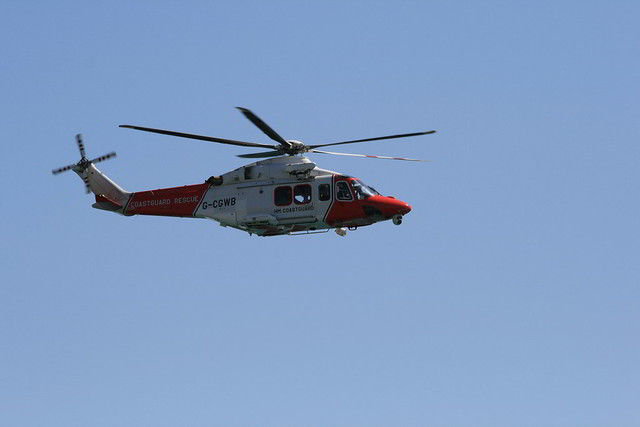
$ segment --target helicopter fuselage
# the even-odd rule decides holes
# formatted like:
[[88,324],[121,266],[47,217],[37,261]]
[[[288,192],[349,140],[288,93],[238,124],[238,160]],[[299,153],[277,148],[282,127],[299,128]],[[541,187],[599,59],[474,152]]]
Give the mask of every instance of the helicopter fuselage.
[[[217,221],[220,225],[239,229],[249,233],[264,236],[315,232],[336,228],[356,228],[391,219],[398,225],[411,208],[408,204],[392,197],[385,197],[356,178],[319,168],[306,157],[294,156],[282,156],[252,163],[222,175],[209,178],[205,183],[200,184],[131,193],[117,201],[107,195],[96,193],[96,203],[92,206],[126,215],[154,215],[205,218]],[[107,178],[92,165],[88,173],[89,184]]]

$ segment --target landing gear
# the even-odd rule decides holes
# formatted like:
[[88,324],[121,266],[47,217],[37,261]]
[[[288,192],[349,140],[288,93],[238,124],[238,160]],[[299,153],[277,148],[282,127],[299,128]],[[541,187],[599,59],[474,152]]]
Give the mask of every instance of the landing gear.
[[398,214],[395,215],[394,214],[392,218],[393,224],[397,225],[401,225],[403,220],[403,216]]

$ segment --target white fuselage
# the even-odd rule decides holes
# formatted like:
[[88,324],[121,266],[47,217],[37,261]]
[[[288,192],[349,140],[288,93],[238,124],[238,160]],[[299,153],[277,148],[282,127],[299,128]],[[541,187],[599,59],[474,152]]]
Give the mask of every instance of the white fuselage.
[[[291,231],[294,227],[305,228],[310,231],[331,228],[324,220],[332,202],[331,198],[322,201],[318,190],[321,183],[331,185],[334,172],[319,169],[305,157],[287,156],[265,160],[244,166],[223,175],[221,185],[212,185],[204,195],[196,211],[194,216],[217,220],[221,225],[235,227],[251,233],[262,234],[267,230],[278,234]],[[274,198],[274,190],[279,187],[291,187],[291,203],[279,203]],[[307,197],[295,196],[304,191]]]

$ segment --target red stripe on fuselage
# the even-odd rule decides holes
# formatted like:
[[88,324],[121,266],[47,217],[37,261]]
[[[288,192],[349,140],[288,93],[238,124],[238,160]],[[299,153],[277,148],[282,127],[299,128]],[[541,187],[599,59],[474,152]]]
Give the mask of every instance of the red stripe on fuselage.
[[186,217],[192,217],[201,200],[210,185],[208,183],[200,184],[132,193],[133,194],[125,210],[125,215],[152,215]]

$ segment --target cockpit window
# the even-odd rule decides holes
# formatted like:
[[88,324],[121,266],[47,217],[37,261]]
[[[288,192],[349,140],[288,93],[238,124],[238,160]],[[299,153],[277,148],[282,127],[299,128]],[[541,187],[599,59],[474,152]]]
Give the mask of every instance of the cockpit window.
[[348,186],[347,182],[343,181],[340,181],[336,183],[336,198],[339,200],[348,201],[352,200],[352,196]]
[[378,195],[377,191],[367,186],[358,179],[353,179],[351,183],[352,188],[356,197],[356,199],[361,200],[365,199],[374,195]]

